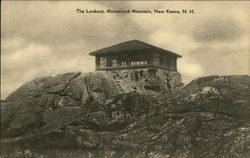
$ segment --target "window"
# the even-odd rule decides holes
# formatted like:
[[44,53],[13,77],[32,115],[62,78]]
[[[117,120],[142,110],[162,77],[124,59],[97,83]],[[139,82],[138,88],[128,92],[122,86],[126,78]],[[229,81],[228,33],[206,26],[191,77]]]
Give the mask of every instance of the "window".
[[146,65],[148,64],[148,61],[132,61],[131,64],[133,66]]
[[163,66],[166,67],[167,67],[167,57],[165,56],[163,56]]
[[171,60],[171,68],[176,69],[176,58],[172,57]]
[[100,57],[100,68],[106,68],[107,63],[107,59],[103,57]]
[[127,64],[127,62],[123,61],[121,63],[122,66],[126,66]]
[[147,65],[149,63],[146,61],[141,61],[141,65]]
[[176,68],[176,58],[172,57],[169,57],[168,63],[168,67],[174,69]]
[[163,66],[164,61],[163,60],[163,56],[161,54],[160,59],[160,66]]
[[115,60],[112,60],[112,67],[117,67],[117,60],[113,59]]
[[155,54],[154,57],[154,65],[160,65],[160,55],[159,54]]

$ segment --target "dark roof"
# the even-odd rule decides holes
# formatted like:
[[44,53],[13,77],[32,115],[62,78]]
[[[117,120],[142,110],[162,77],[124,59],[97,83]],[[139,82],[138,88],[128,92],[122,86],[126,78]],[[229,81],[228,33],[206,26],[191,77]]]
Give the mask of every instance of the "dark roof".
[[101,49],[95,51],[88,54],[95,56],[95,55],[104,54],[108,54],[121,53],[122,51],[137,50],[150,50],[162,52],[178,57],[181,57],[181,55],[175,53],[170,51],[166,50],[163,49],[149,44],[138,40],[132,40],[125,42],[121,43],[111,46]]

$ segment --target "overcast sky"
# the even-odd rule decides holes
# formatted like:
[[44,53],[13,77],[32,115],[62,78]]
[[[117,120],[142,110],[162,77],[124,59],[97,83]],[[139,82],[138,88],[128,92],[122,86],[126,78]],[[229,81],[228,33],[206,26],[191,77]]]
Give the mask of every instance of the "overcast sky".
[[[135,39],[143,41],[177,53],[183,56],[178,62],[178,68],[182,75],[184,83],[201,76],[216,75],[249,74],[249,30],[250,26],[249,7],[249,2],[245,1],[237,2],[218,2],[214,1],[208,2],[166,2],[162,1],[156,2],[151,1],[143,2],[130,1],[120,2],[109,2],[99,1],[95,2],[81,1],[70,2],[70,1],[43,2],[39,1],[16,1],[12,2],[2,2],[1,11],[1,99],[3,99],[10,93],[23,84],[37,77],[57,74],[72,71],[94,71],[94,57],[88,55],[89,52],[124,41]],[[76,14],[76,8],[83,9],[171,9],[173,10],[192,9],[197,13],[193,14],[81,14]]]

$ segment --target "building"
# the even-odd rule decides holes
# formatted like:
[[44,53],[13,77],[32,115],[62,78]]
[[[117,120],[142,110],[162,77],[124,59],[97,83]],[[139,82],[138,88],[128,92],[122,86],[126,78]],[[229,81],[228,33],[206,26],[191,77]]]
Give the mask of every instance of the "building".
[[130,41],[124,42],[89,53],[90,55],[95,56],[96,60],[96,70],[109,70],[126,69],[149,68],[154,68],[165,69],[173,71],[177,71],[177,58],[179,58],[182,56],[177,54],[170,51],[166,50],[160,48],[141,41],[136,40],[132,40]]

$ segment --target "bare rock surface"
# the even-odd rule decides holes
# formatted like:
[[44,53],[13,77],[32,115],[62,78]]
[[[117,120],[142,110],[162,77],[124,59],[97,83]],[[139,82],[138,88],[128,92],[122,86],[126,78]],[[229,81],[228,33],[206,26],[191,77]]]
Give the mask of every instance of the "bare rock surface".
[[[108,157],[115,158],[119,157],[172,158],[235,158],[250,157],[250,117],[249,91],[250,77],[245,75],[231,76],[210,76],[196,79],[180,89],[181,83],[175,75],[170,78],[169,73],[158,72],[153,75],[148,72],[143,72],[137,79],[135,70],[130,72],[121,72],[117,74],[113,72],[85,73],[69,73],[52,77],[36,79],[26,84],[13,93],[5,100],[1,102],[1,157],[72,157],[76,158],[85,157]],[[145,89],[146,84],[150,86],[161,85],[166,88],[154,89]],[[117,80],[124,80],[125,83],[117,87]],[[168,83],[176,88],[167,88]],[[133,86],[137,86],[137,91],[133,90]],[[141,81],[148,79],[147,83]],[[153,93],[145,93],[148,91]]]
[[61,74],[54,77],[43,77],[35,79],[23,85],[7,97],[6,100],[1,103],[1,133],[3,137],[10,137],[31,132],[33,132],[32,128],[43,127],[42,131],[46,130],[57,129],[66,123],[71,121],[72,115],[78,116],[78,109],[86,106],[84,105],[95,103],[103,103],[108,98],[119,92],[112,80],[109,80],[100,73],[83,73],[78,72],[72,73]]
[[116,82],[121,89],[122,91],[127,92],[135,91],[139,92],[143,92],[148,90],[156,92],[162,91],[163,90],[168,91],[172,91],[182,86],[183,84],[181,81],[181,76],[179,72],[169,71],[168,70],[156,69],[149,68],[147,69],[143,69],[127,70],[123,70],[109,71],[108,75],[112,76],[112,78],[116,80]]
[[19,88],[14,92],[7,97],[6,100],[7,101],[22,99],[26,98],[27,97],[35,97],[45,93],[51,93],[49,94],[58,93],[62,91],[63,91],[67,84],[73,79],[80,75],[80,72],[76,72],[78,73],[69,73],[58,75],[54,77],[48,76],[50,77],[43,77],[32,80],[32,81],[25,84]]

